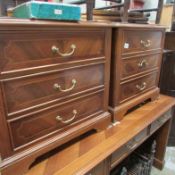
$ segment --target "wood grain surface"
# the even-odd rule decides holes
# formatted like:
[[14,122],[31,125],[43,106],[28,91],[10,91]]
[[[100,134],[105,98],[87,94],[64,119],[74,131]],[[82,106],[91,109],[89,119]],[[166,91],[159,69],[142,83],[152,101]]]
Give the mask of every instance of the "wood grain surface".
[[[108,157],[114,152],[120,148],[125,144],[132,138],[142,131],[145,128],[151,126],[150,124],[158,119],[166,112],[172,108],[175,104],[175,99],[164,95],[160,95],[159,100],[153,101],[155,102],[150,102],[139,108],[133,112],[129,114],[122,120],[120,124],[113,126],[109,128],[105,131],[98,133],[94,133],[84,138],[79,138],[79,141],[76,141],[68,146],[64,148],[58,148],[57,153],[46,159],[41,162],[33,167],[26,175],[76,175],[82,175],[88,172],[102,161]],[[163,158],[162,156],[164,153],[166,146],[166,135],[159,135],[157,140],[158,148],[156,156],[158,160]],[[163,134],[168,131],[166,127],[162,127],[165,129],[160,130],[160,133]],[[144,132],[140,137],[143,137]],[[160,155],[158,154],[160,149]],[[164,125],[168,125],[167,123]]]

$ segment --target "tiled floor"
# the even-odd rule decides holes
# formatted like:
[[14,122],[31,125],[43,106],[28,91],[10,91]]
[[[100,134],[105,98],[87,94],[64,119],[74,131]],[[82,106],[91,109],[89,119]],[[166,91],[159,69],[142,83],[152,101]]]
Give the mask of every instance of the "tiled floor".
[[175,175],[175,147],[168,147],[166,153],[166,159],[165,166],[163,170],[164,171],[160,171],[155,168],[153,168],[151,175]]

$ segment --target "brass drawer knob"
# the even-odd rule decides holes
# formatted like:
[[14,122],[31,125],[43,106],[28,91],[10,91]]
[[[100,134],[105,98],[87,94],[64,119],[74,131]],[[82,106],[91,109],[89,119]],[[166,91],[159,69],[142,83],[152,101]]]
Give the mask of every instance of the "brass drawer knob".
[[76,79],[72,79],[72,86],[70,88],[66,89],[62,89],[62,88],[59,84],[55,83],[53,87],[55,90],[58,90],[62,92],[67,92],[72,91],[75,87],[77,82]]
[[67,57],[73,55],[75,51],[76,47],[76,46],[77,45],[73,44],[71,46],[70,45],[71,51],[67,53],[64,53],[60,52],[60,49],[54,45],[54,47],[53,45],[51,49],[53,54],[57,54],[63,57]]
[[141,40],[140,43],[144,48],[149,48],[151,45],[151,41],[149,40],[143,41],[145,40]]
[[140,85],[136,85],[136,88],[141,91],[145,90],[147,86],[147,84],[148,83],[144,82]]
[[138,67],[141,68],[148,66],[148,62],[144,59],[142,61],[138,63]]
[[76,117],[77,113],[77,110],[73,110],[72,114],[73,112],[73,117],[70,119],[64,121],[62,117],[61,116],[57,116],[56,119],[58,121],[64,124],[68,124],[72,122]]

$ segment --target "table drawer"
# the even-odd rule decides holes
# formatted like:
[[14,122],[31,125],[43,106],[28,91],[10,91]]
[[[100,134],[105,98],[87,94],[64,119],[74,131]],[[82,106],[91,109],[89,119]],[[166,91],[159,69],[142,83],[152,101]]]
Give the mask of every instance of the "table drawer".
[[32,75],[27,77],[20,77],[12,79],[4,80],[2,83],[4,91],[4,96],[8,112],[8,116],[12,116],[25,111],[37,108],[47,104],[56,103],[59,99],[63,100],[66,98],[76,94],[79,94],[86,91],[98,88],[104,88],[104,64],[96,64],[94,65],[86,66],[64,70],[58,71],[56,70],[51,73],[41,73],[36,75]]
[[137,79],[124,82],[121,83],[120,90],[120,95],[119,100],[120,98],[120,103],[121,103],[138,95],[148,90],[157,86],[157,72],[155,72],[150,74],[149,74],[145,76],[140,77],[142,78],[137,78]]
[[35,141],[45,137],[50,136],[54,134],[58,134],[58,132],[66,132],[67,129],[86,120],[86,119],[94,117],[100,114],[104,111],[104,95],[103,91],[99,92],[93,93],[92,94],[85,96],[75,100],[72,100],[71,102],[59,104],[53,108],[49,109],[39,113],[33,114],[32,116],[24,117],[20,119],[9,120],[9,126],[13,145],[13,149],[31,142],[35,142]]
[[163,35],[163,31],[158,31],[140,30],[124,30],[123,33],[123,46],[122,53],[125,54],[132,54],[142,52],[149,50],[162,49],[163,45],[162,41]]
[[58,32],[56,31],[50,32],[46,32],[42,31],[30,33],[19,33],[1,34],[0,37],[1,43],[0,47],[1,55],[0,60],[1,64],[0,65],[1,71],[15,70],[27,68],[28,69],[32,67],[40,67],[44,65],[52,65],[58,63],[76,62],[78,61],[92,59],[99,57],[105,56],[104,50],[105,42],[105,29],[90,30],[84,29],[83,30],[79,29],[72,31],[66,30]]
[[123,158],[129,154],[130,152],[131,151],[141,144],[143,140],[147,137],[148,133],[148,129],[146,128],[138,134],[132,139],[127,143],[116,151],[111,155],[111,168],[114,168],[121,160]]
[[145,72],[146,71],[148,71],[152,69],[157,68],[160,66],[161,56],[160,54],[154,54],[156,55],[140,56],[134,57],[122,60],[122,73],[121,77],[124,78],[126,78],[130,76]]
[[151,124],[150,130],[150,134],[151,134],[162,126],[167,120],[171,118],[172,114],[171,110],[168,111],[155,121]]
[[[109,173],[109,168],[108,170],[109,166],[108,160],[105,160],[99,164],[89,172],[84,175],[108,175]],[[78,175],[78,173],[76,174]]]
[[128,154],[128,150],[129,151],[127,146],[125,145],[123,146],[113,153],[111,157],[111,168],[114,168],[121,160],[121,158],[127,154]]

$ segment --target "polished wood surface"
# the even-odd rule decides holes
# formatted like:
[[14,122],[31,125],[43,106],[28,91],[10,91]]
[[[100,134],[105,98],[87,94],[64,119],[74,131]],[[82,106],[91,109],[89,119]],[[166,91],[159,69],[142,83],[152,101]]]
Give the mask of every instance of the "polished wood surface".
[[139,74],[144,74],[153,70],[158,69],[158,68],[160,64],[161,58],[161,54],[154,54],[156,55],[139,56],[129,57],[128,59],[126,58],[123,60],[122,61],[121,76],[122,80],[130,78],[138,75]]
[[[8,73],[8,71],[13,71],[26,68],[28,69],[32,67],[47,66],[54,64],[64,63],[81,62],[105,56],[104,50],[104,46],[105,39],[104,30],[101,30],[93,28],[92,30],[85,29],[81,32],[77,32],[77,30],[66,29],[66,31],[58,29],[57,31],[51,32],[47,30],[43,31],[28,31],[22,32],[18,31],[7,33],[1,33],[0,35],[1,43],[0,48],[1,52],[1,63],[0,67],[2,72]],[[74,49],[74,52],[70,55],[62,57],[61,53],[71,53]],[[51,47],[55,47],[60,50],[58,53],[53,51]],[[72,46],[73,44],[75,47],[73,50]],[[92,46],[93,44],[93,50]]]
[[[13,23],[8,23],[6,19],[6,24],[0,22],[0,40],[2,41],[0,45],[0,58],[1,62],[0,67],[0,92],[1,105],[0,108],[1,112],[0,117],[1,124],[0,131],[0,150],[2,160],[0,164],[2,171],[2,175],[18,175],[23,175],[37,157],[53,149],[86,132],[94,129],[99,131],[104,129],[110,124],[111,118],[108,110],[109,88],[111,48],[111,27],[86,24],[87,26],[71,23],[60,23],[60,26],[55,22],[40,21],[43,25],[27,19],[28,23],[21,20],[14,20]],[[11,25],[10,29],[6,30],[9,26]],[[41,28],[38,30],[36,25]]]
[[[12,26],[17,28],[20,27],[25,27],[29,29],[30,27],[37,31],[39,28],[39,31],[42,31],[42,27],[47,26],[49,30],[51,27],[53,31],[54,30],[59,30],[58,26],[61,27],[81,27],[89,27],[87,28],[96,27],[104,27],[108,28],[111,27],[115,28],[126,27],[132,27],[133,25],[136,27],[138,27],[143,29],[155,28],[152,30],[161,28],[164,26],[152,24],[147,25],[139,24],[132,24],[128,23],[112,22],[114,23],[108,22],[98,22],[92,21],[84,22],[86,21],[72,22],[58,22],[47,20],[38,20],[20,19],[13,19],[7,18],[3,19],[3,17],[0,21],[0,30],[8,29],[9,30],[14,30],[10,27]],[[57,28],[54,28],[55,27]]]
[[111,76],[110,89],[110,96],[109,109],[112,114],[113,118],[113,122],[118,121],[124,118],[125,114],[132,108],[145,100],[149,99],[154,100],[158,97],[159,91],[158,86],[161,64],[163,49],[165,28],[153,28],[145,29],[134,26],[132,27],[122,27],[117,29],[113,29],[112,52]]
[[[171,109],[175,104],[175,99],[170,97],[161,95],[158,100],[148,103],[127,115],[121,122],[121,123],[115,126],[112,126],[106,130],[98,133],[94,133],[84,138],[79,138],[80,140],[74,142],[68,146],[63,148],[58,148],[58,152],[53,155],[49,158],[44,160],[40,163],[33,167],[26,175],[62,175],[71,174],[69,175],[77,174],[82,175],[87,173],[87,172],[91,173],[91,169],[97,166],[98,167],[102,166],[101,169],[104,169],[104,164],[105,166],[104,160],[108,160],[110,162],[112,158],[112,164],[110,163],[110,166],[113,165],[116,159],[121,160],[140,145],[144,140],[150,137],[153,132],[150,132],[150,128],[152,123],[156,121],[161,119],[162,123],[157,131],[155,140],[156,139],[158,147],[156,154],[156,159],[161,163],[162,167],[164,158],[161,156],[165,154],[166,145],[166,141],[168,137],[167,133],[169,129],[168,123],[171,119]],[[132,141],[136,135],[137,137],[137,141],[141,140],[133,148],[126,152],[123,149],[123,155],[121,150],[127,143]],[[120,162],[118,160],[117,164]],[[101,165],[100,162],[103,162]],[[101,175],[100,173],[97,175]]]
[[[53,135],[57,133],[58,134],[63,131],[65,132],[69,129],[76,126],[77,125],[81,122],[87,121],[89,117],[90,118],[94,117],[103,113],[103,102],[104,94],[101,90],[101,92],[92,93],[78,99],[78,97],[76,100],[72,100],[68,103],[60,105],[58,105],[54,108],[42,112],[38,114],[34,114],[31,116],[14,120],[10,121],[9,120],[10,133],[12,137],[13,148],[20,149],[17,147],[23,146],[23,147],[27,145],[32,144],[49,136]],[[59,115],[63,120],[63,121],[56,119]],[[76,112],[78,113],[74,114],[74,110],[78,111]],[[70,121],[68,122],[63,123],[65,122],[64,121]]]
[[[140,53],[145,53],[145,51],[153,51],[156,49],[162,49],[162,39],[163,35],[162,31],[154,31],[144,30],[140,30],[136,28],[133,30],[131,30],[127,29],[123,30],[122,35],[123,33],[123,43],[120,45],[124,47],[120,48],[122,49],[122,55],[127,56],[125,55]],[[129,45],[127,48],[127,44]]]
[[[86,92],[89,92],[93,90],[97,90],[104,87],[104,78],[105,74],[104,69],[104,64],[98,64],[92,65],[83,65],[60,70],[51,70],[47,72],[40,72],[40,75],[33,74],[25,76],[16,77],[9,79],[2,80],[2,84],[4,91],[3,91],[8,113],[8,118],[13,118],[17,115],[26,113],[39,107],[46,106],[46,104],[50,104],[61,103],[65,99],[70,99],[70,97],[75,97]],[[96,75],[92,78],[88,78],[92,71]],[[60,88],[56,88],[55,85],[60,86]],[[74,85],[74,79],[76,82]],[[63,91],[67,89],[71,90]]]
[[130,99],[139,95],[151,89],[156,87],[157,76],[157,72],[153,72],[155,73],[148,74],[137,78],[132,80],[121,82],[120,87],[120,96],[118,97],[119,99],[119,103],[122,103],[129,100]]

